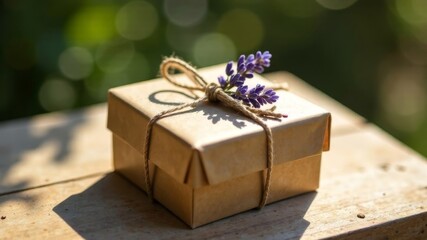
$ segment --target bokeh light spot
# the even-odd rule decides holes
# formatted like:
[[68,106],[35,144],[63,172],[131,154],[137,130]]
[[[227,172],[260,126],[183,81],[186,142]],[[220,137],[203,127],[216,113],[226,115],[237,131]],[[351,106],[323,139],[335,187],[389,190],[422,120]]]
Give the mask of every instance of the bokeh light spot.
[[67,109],[73,107],[76,101],[76,94],[75,90],[72,85],[68,82],[62,79],[49,79],[44,82],[39,90],[38,98],[41,105],[45,110],[50,111],[54,111],[58,110]]
[[105,41],[113,37],[116,33],[114,26],[114,20],[117,12],[116,6],[112,5],[97,5],[84,8],[78,11],[68,22],[66,31],[67,33],[67,39],[74,45],[84,45],[84,46],[97,44],[100,42]]
[[421,24],[423,25],[427,23],[427,1],[423,0],[396,0],[395,3],[396,9],[400,17],[405,21],[410,24],[418,25]]
[[349,7],[354,4],[357,0],[316,0],[319,4],[325,8],[332,10],[340,10],[345,9]]
[[424,81],[425,77],[426,77],[421,68],[413,66],[407,65],[401,61],[397,61],[387,66],[385,77],[380,86],[380,100],[381,108],[384,112],[384,115],[389,124],[403,132],[413,132],[417,130],[425,119],[427,112],[427,100],[426,87]]
[[259,16],[248,10],[241,9],[237,9],[228,12],[222,16],[219,22],[218,27],[218,31],[226,35],[233,41],[237,48],[239,52],[245,52],[253,50],[259,46],[263,39],[264,33],[263,25],[261,19],[258,17]]
[[169,21],[179,26],[186,27],[193,26],[201,22],[201,21],[205,16],[207,12],[208,5],[206,0],[166,0],[164,3],[164,10],[165,14]]
[[105,101],[107,97],[107,93],[109,89],[115,87],[128,84],[139,81],[145,80],[151,77],[150,74],[151,71],[150,64],[146,57],[142,53],[135,52],[127,65],[121,71],[113,72],[107,72],[88,78],[84,80],[85,87],[90,96],[99,101]]
[[62,73],[68,78],[76,80],[84,78],[90,75],[92,71],[93,67],[93,58],[90,52],[84,48],[78,47],[67,48],[60,56],[59,59],[59,67]]
[[96,52],[95,57],[96,62],[99,67],[102,71],[110,73],[122,71],[128,65],[132,58],[135,51],[134,46],[131,42],[124,40],[117,40],[113,41],[107,42],[99,46]]
[[193,57],[196,62],[199,66],[207,66],[227,62],[231,60],[236,58],[236,50],[234,45],[232,41],[226,36],[222,34],[218,33],[210,33],[201,36],[197,40],[194,46],[193,51]]
[[128,3],[121,8],[117,14],[116,19],[116,27],[119,34],[125,38],[131,40],[140,40],[149,37],[153,32],[156,28],[158,24],[158,15],[156,9],[149,3],[145,1],[133,1]]

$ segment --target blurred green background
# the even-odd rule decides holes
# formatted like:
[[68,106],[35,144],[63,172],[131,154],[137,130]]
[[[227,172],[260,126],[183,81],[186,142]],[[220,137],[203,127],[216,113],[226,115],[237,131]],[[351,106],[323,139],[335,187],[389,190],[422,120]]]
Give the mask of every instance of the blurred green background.
[[106,93],[109,88],[156,77],[162,57],[175,53],[199,67],[220,63],[257,50],[269,50],[273,55],[271,71],[285,70],[293,73],[381,127],[422,154],[427,155],[427,0],[390,0],[386,1],[350,0],[299,0],[245,1],[230,0],[226,1],[188,0],[143,1],[49,0],[41,1],[21,0],[3,0],[1,9],[0,122],[46,112],[76,108],[106,101]]

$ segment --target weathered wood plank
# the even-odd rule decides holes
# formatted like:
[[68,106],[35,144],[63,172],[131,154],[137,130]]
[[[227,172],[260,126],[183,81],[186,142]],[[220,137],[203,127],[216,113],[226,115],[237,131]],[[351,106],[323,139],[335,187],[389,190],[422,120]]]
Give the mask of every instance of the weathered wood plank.
[[111,171],[112,165],[110,161],[111,157],[111,138],[109,133],[106,129],[106,106],[102,104],[82,110],[66,113],[58,113],[41,115],[32,118],[4,123],[0,126],[0,194],[76,178],[96,173]]
[[[107,172],[111,170],[111,143],[110,134],[106,128],[106,104],[101,104],[96,106],[67,113],[58,113],[41,115],[27,119],[7,122],[0,125],[0,195],[6,193],[68,180],[102,172]],[[289,82],[292,90],[329,110],[333,113],[332,130],[332,135],[356,130],[358,125],[364,120],[341,105],[289,73],[281,72],[267,75],[268,79],[278,82],[283,81]]]
[[[323,153],[324,159],[324,164],[328,164],[332,161],[332,165],[325,165],[322,169],[322,174],[326,175],[329,180],[335,177],[342,177],[342,175],[348,175],[349,171],[360,172],[375,170],[382,170],[378,172],[408,173],[411,164],[426,166],[427,162],[423,157],[374,125],[369,123],[363,127],[363,131],[356,131],[351,134],[350,140],[344,135],[338,135],[333,137],[331,144],[331,151]],[[427,171],[422,167],[418,169],[414,168],[411,170],[417,172],[412,176],[423,176],[427,177]],[[406,177],[410,177],[412,173]]]
[[[188,239],[218,238],[225,239],[247,238],[286,239],[300,238],[311,239],[330,237],[359,238],[394,238],[425,239],[427,235],[427,163],[419,156],[373,126],[367,126],[356,132],[332,137],[332,150],[324,156],[322,165],[321,186],[317,193],[311,193],[279,202],[268,206],[261,211],[253,210],[192,230],[158,204],[149,204],[146,195],[114,173],[104,176],[87,178],[2,196],[0,196],[0,215],[7,217],[0,221],[0,236],[9,236],[16,238],[36,236],[40,238],[102,238],[131,238]],[[359,218],[357,214],[364,214],[365,218]]]

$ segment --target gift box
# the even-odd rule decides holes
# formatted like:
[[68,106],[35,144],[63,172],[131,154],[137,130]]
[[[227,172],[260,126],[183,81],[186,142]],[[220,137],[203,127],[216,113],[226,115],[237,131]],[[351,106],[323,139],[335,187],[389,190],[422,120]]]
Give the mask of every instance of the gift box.
[[[239,113],[218,103],[203,102],[191,108],[186,108],[170,114],[156,122],[152,131],[149,166],[153,197],[186,223],[193,228],[244,211],[258,207],[263,194],[267,167],[266,152],[266,136],[264,130],[258,124]],[[330,128],[330,113],[294,94],[290,91],[276,91],[280,98],[276,105],[276,112],[287,114],[287,118],[277,120],[264,118],[265,122],[273,132],[274,160],[272,168],[271,183],[267,203],[270,203],[317,189],[319,185],[320,165],[322,151],[329,150]],[[176,86],[162,79],[155,79],[110,89],[108,101],[108,128],[112,131],[114,169],[146,192],[145,176],[143,155],[147,123],[154,116],[160,112],[194,100],[201,96],[197,93]],[[207,81],[214,81],[224,71],[224,65],[199,69],[200,74]],[[256,74],[251,82],[268,86],[272,83]],[[186,76],[180,74],[176,78],[186,82]]]

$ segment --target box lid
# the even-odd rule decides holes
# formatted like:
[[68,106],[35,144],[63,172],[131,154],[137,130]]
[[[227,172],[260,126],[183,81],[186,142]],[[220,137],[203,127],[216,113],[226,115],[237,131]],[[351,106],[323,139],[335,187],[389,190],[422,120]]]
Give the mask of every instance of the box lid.
[[[235,177],[266,169],[266,137],[262,127],[231,109],[225,107],[218,103],[210,103],[206,102],[195,107],[181,110],[159,120],[154,127],[150,151],[150,161],[179,181],[197,187],[209,184],[216,184]],[[150,118],[160,112],[181,104],[193,101],[196,97],[196,93],[175,86],[162,78],[114,88],[109,91],[108,127],[112,132],[142,153],[144,144],[146,126]],[[276,111],[281,113],[288,114],[288,118],[277,120],[265,119],[266,124],[272,129],[274,143],[274,165],[318,154],[329,149],[330,129],[330,113],[288,91],[277,91],[280,98],[276,105]],[[221,65],[198,70],[206,81],[216,81],[217,76],[223,73],[224,65]],[[269,81],[257,75],[252,79],[246,81],[248,82],[272,85]],[[186,81],[185,76],[177,75],[178,80]]]

